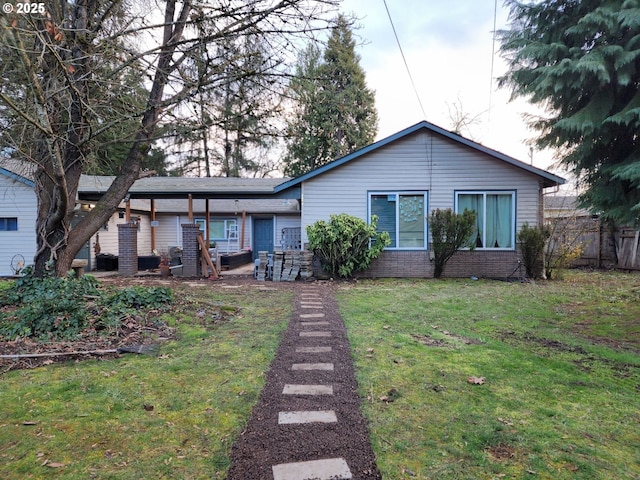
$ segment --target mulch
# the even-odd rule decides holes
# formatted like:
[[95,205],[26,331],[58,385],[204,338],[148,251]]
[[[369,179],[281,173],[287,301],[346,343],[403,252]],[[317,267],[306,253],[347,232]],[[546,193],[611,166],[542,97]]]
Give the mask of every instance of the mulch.
[[[340,316],[333,292],[334,288],[330,283],[317,282],[311,286],[297,288],[293,318],[285,332],[274,359],[266,375],[266,384],[254,409],[248,424],[233,448],[228,480],[272,479],[272,465],[340,457],[345,459],[355,479],[381,479],[370,443],[367,423],[360,411],[361,399],[358,394],[346,329]],[[330,322],[329,326],[320,328],[333,332],[330,338],[300,337],[300,313],[310,313],[300,307],[300,292],[307,291],[317,291],[322,299],[325,318],[307,321],[325,320]],[[278,413],[282,411],[302,411],[307,410],[335,410],[338,423],[327,423],[296,425],[278,425]],[[282,395],[284,384],[301,384],[333,384],[334,395],[306,396]],[[334,364],[334,371],[306,371],[302,374],[291,370],[292,363],[312,363],[321,362]],[[296,346],[329,346],[333,347],[331,353],[313,354],[296,353]]]

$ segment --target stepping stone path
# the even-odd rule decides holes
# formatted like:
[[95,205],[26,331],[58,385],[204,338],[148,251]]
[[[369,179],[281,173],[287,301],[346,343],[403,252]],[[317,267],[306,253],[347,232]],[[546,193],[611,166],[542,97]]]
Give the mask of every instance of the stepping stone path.
[[331,285],[321,283],[299,286],[295,301],[295,314],[289,325],[266,377],[266,383],[248,424],[233,448],[228,480],[302,480],[381,479],[370,444],[366,423],[359,410],[360,403],[344,323],[339,315]]

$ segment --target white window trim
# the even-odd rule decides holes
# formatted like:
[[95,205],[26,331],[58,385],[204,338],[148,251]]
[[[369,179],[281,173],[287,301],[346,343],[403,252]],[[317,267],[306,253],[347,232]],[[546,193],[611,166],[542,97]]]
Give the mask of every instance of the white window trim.
[[[208,240],[213,241],[234,241],[238,238],[230,238],[230,231],[235,231],[237,237],[238,220],[237,218],[229,217],[224,218],[210,218],[209,221],[223,221],[224,223],[225,238],[214,238],[212,237]],[[205,228],[207,223],[205,218],[197,218],[193,221],[200,226],[201,232]],[[230,224],[235,224],[235,229],[230,229]]]
[[[510,194],[512,199],[511,206],[511,233],[513,246],[508,248],[480,247],[476,247],[475,250],[482,251],[512,251],[516,250],[516,208],[517,198],[515,190],[461,190],[459,191],[455,191],[455,206],[454,210],[456,213],[460,213],[458,207],[459,195],[483,195],[484,209],[485,213],[482,227],[483,237],[486,235],[486,196],[492,194],[505,195]],[[486,238],[483,238],[483,245],[486,245]],[[464,249],[469,250],[469,248]]]
[[[424,243],[423,247],[385,247],[385,250],[400,251],[419,251],[428,250],[429,240],[429,234],[427,216],[428,215],[429,201],[428,191],[396,191],[384,190],[382,191],[372,191],[368,192],[368,201],[367,205],[368,213],[368,223],[370,223],[372,214],[371,211],[371,202],[372,196],[381,195],[396,195],[396,199],[401,195],[406,195],[423,196],[424,200],[423,209],[424,207],[423,223],[424,239]],[[396,235],[395,244],[399,246],[399,229],[398,227],[399,209],[400,202],[396,200]]]

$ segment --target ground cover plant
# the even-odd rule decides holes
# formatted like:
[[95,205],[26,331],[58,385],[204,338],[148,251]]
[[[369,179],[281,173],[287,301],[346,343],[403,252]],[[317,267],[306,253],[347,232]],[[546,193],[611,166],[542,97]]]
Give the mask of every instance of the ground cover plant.
[[170,282],[174,300],[171,311],[159,313],[158,320],[175,330],[173,338],[161,343],[157,356],[126,354],[117,357],[95,358],[76,357],[72,360],[31,369],[4,371],[0,378],[0,479],[48,478],[82,479],[93,478],[135,479],[144,478],[225,478],[231,446],[246,422],[263,384],[263,375],[275,353],[280,334],[290,316],[292,294],[286,288],[278,291],[254,284],[228,285],[207,281]]
[[522,478],[559,479],[640,479],[640,276],[610,273],[570,272],[559,282],[515,283],[479,280],[377,280],[342,285],[338,297],[354,356],[364,413],[369,418],[372,443],[383,478],[464,479]]

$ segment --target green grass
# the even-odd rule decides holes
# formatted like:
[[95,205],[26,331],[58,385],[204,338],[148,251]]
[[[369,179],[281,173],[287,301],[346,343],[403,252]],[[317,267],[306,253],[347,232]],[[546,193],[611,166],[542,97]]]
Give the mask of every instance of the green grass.
[[[342,284],[337,295],[349,332],[363,404],[379,466],[385,479],[636,479],[640,477],[640,277],[618,274],[567,272],[563,281],[530,284],[461,280],[381,280]],[[232,444],[243,429],[264,382],[264,375],[291,312],[292,296],[290,289],[258,291],[255,282],[237,289],[224,289],[213,283],[202,288],[183,285],[173,295],[184,302],[163,319],[177,328],[179,339],[163,344],[158,357],[126,355],[118,359],[60,363],[30,370],[8,372],[0,376],[0,478],[129,479],[225,479]],[[485,377],[484,385],[468,384],[469,376]],[[223,321],[214,313],[222,310],[234,316]]]
[[[356,365],[361,394],[366,400],[362,408],[369,421],[373,445],[383,478],[491,479],[496,478],[584,479],[640,479],[640,276],[569,272],[563,281],[532,284],[461,280],[405,280],[365,281],[343,287],[338,295],[342,314],[346,322]],[[482,385],[468,383],[469,376],[486,378]],[[381,401],[391,391],[394,402]]]
[[[256,285],[225,291],[213,283],[202,288],[186,287],[173,293],[188,304],[163,318],[178,329],[179,339],[163,344],[158,357],[128,355],[112,360],[63,363],[30,370],[13,371],[0,376],[0,479],[44,478],[159,479],[225,478],[232,443],[244,426],[264,382],[264,373],[273,357],[282,331],[291,315],[291,292],[262,291],[258,294]],[[221,321],[197,314],[210,306],[220,306],[229,312],[238,311],[230,320]]]

